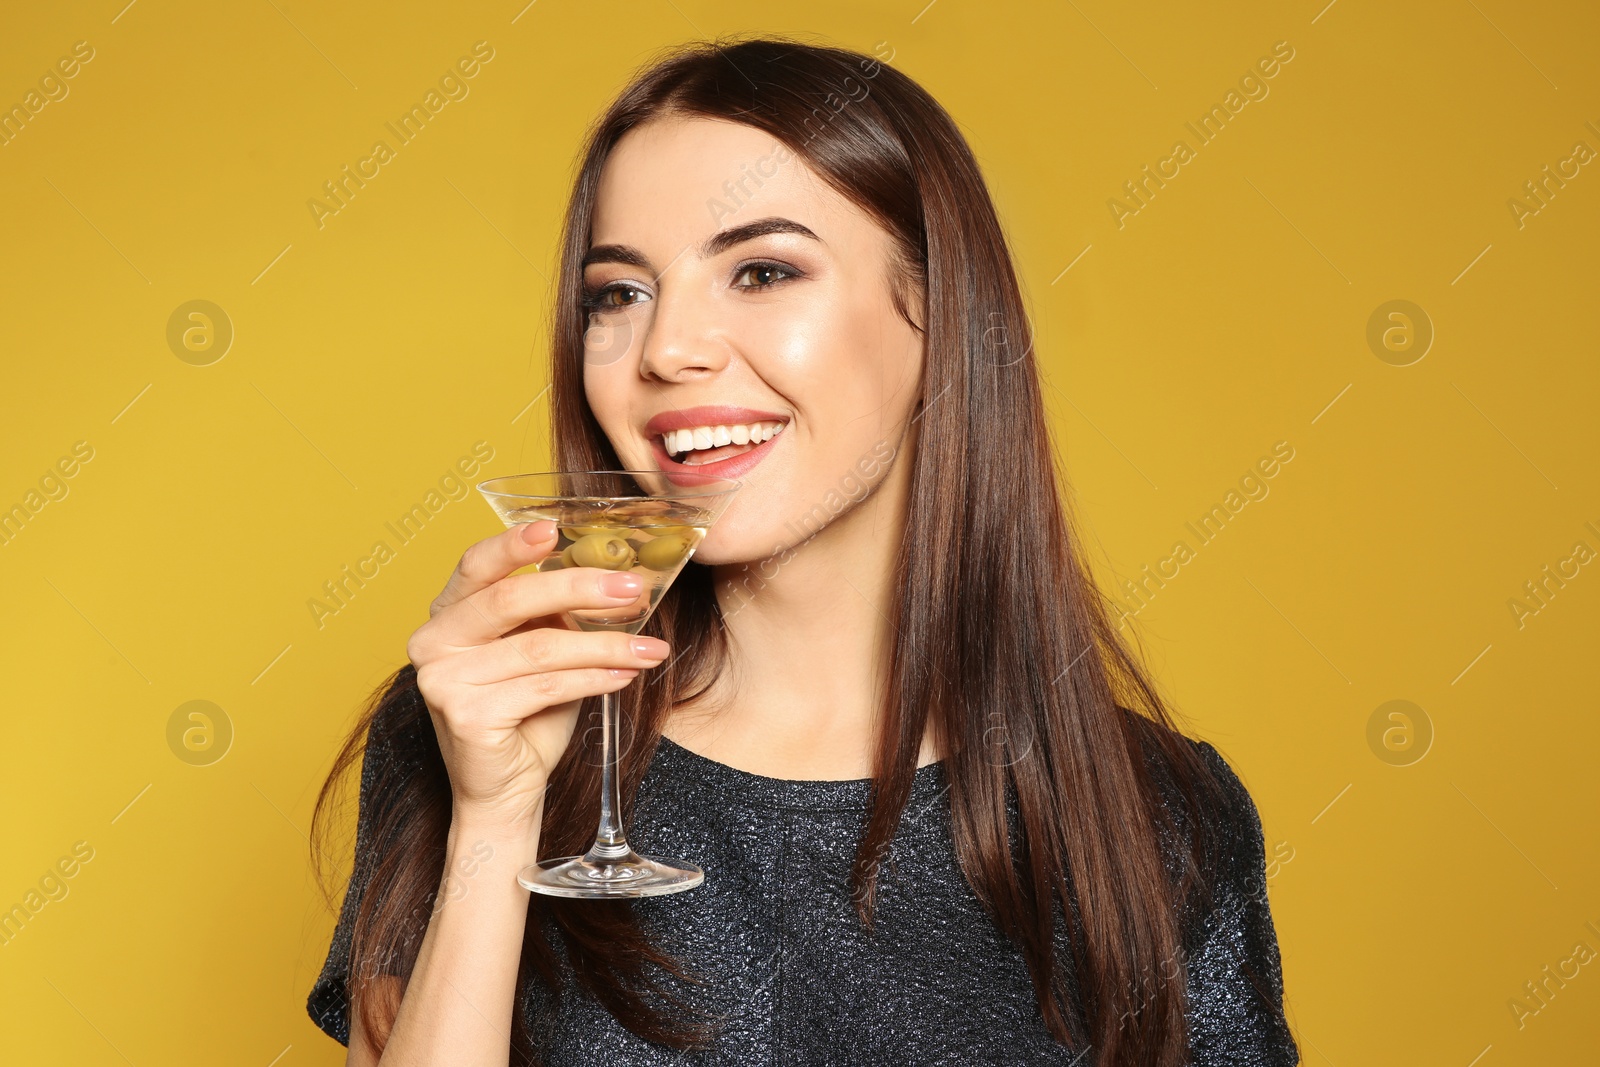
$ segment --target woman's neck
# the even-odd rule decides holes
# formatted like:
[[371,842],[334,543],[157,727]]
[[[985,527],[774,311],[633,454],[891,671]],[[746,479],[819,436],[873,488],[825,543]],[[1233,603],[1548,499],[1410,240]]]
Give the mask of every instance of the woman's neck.
[[[795,779],[853,779],[871,776],[877,718],[886,688],[895,617],[894,565],[904,521],[909,463],[897,463],[871,494],[843,511],[813,536],[758,563],[717,566],[713,579],[728,638],[728,662],[705,695],[671,712],[663,730],[676,743],[730,766],[771,777]],[[925,740],[918,765],[939,758]],[[804,536],[798,522],[789,528]]]

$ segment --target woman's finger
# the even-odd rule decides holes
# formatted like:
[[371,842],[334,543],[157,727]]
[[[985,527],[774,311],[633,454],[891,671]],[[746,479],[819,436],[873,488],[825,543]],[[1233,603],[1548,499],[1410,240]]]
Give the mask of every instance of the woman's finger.
[[513,678],[486,686],[475,710],[499,722],[514,723],[576,700],[624,688],[639,672],[633,669],[577,668]]
[[578,567],[553,571],[509,575],[445,608],[413,635],[413,652],[427,655],[446,650],[462,650],[491,642],[533,619],[540,619],[576,609],[622,608],[645,597],[645,580],[629,572],[611,572],[600,568]]
[[451,674],[457,681],[475,685],[487,685],[526,675],[592,667],[636,670],[655,666],[664,660],[671,648],[666,642],[647,636],[605,632],[588,633],[547,627],[509,635],[461,653],[451,661]]
[[557,543],[555,521],[541,519],[539,522],[519,524],[468,547],[449,578],[444,589],[430,606],[430,617],[489,586],[519,569],[543,559]]

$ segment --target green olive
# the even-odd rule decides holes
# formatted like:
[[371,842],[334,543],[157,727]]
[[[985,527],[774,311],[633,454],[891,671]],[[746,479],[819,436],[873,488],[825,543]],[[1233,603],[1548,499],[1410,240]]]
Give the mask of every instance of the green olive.
[[639,561],[647,568],[658,571],[668,571],[680,565],[694,545],[694,540],[686,533],[672,533],[655,537],[639,550]]
[[583,525],[575,525],[566,528],[565,532],[568,537],[575,541],[594,534],[614,533],[619,532],[610,527]]
[[652,528],[652,532],[656,537],[671,535],[680,535],[693,538],[695,532],[690,526],[672,525],[670,526],[657,526]]
[[611,570],[623,570],[631,568],[635,562],[635,552],[626,540],[614,533],[606,532],[595,532],[579,538],[569,549],[572,561],[576,566],[601,568]]

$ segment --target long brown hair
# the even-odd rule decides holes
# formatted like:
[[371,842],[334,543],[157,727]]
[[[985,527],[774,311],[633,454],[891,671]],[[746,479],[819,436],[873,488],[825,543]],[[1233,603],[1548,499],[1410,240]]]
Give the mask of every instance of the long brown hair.
[[[875,758],[872,808],[851,875],[858,916],[871,925],[877,866],[899,824],[929,719],[944,746],[955,846],[969,886],[1024,956],[1048,1031],[1074,1050],[1092,1044],[1100,1064],[1174,1067],[1186,1061],[1185,990],[1181,980],[1186,917],[1208,906],[1219,841],[1210,814],[1223,799],[1216,776],[1181,733],[1086,568],[1049,433],[1028,317],[1002,229],[973,154],[949,114],[913,80],[871,56],[781,37],[682,45],[638,74],[590,130],[565,218],[552,320],[553,448],[562,469],[614,469],[620,461],[584,400],[580,260],[587,249],[601,169],[618,139],[647,120],[676,115],[725,119],[764,130],[887,230],[898,251],[893,290],[902,314],[924,334],[926,357],[905,529],[896,564],[893,653]],[[440,880],[451,811],[448,781],[412,667],[401,667],[373,698],[348,739],[318,800],[317,820],[375,724],[409,755],[403,770],[386,760],[373,796],[370,881],[355,919],[349,971],[368,1034],[382,1047],[427,924],[427,904]],[[712,1032],[672,996],[663,976],[694,977],[646,940],[629,902],[572,901],[532,894],[519,978],[560,990],[552,927],[561,928],[574,978],[634,1034],[679,1048],[704,1046]],[[621,765],[624,818],[654,753],[668,709],[707,690],[729,651],[709,568],[690,565],[645,629],[669,642],[678,656],[624,691],[623,722],[637,724]],[[540,855],[583,853],[596,826],[599,768],[582,728],[553,772],[544,812]],[[519,1009],[511,1042],[518,1059],[537,1059],[537,1043]],[[1160,838],[1173,829],[1185,843],[1177,877],[1164,860]],[[1054,951],[1057,921],[1070,933],[1070,959]],[[585,701],[582,722],[598,714],[598,698]]]

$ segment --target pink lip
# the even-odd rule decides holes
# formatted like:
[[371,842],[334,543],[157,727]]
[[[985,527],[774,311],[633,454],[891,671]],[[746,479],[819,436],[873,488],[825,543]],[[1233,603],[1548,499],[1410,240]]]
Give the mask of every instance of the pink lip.
[[650,435],[659,435],[669,430],[690,429],[699,426],[731,425],[770,421],[789,422],[788,418],[780,414],[739,407],[718,405],[695,407],[665,411],[651,418],[645,425],[645,432]]
[[[716,462],[692,465],[678,462],[669,456],[659,436],[652,435],[649,439],[652,450],[660,470],[670,478],[681,472],[691,472],[719,478],[738,478],[763,460],[785,434],[781,433],[745,452]],[[689,425],[707,425],[703,421]],[[690,409],[696,411],[704,411],[710,409]],[[754,419],[750,421],[767,421],[764,419]]]

